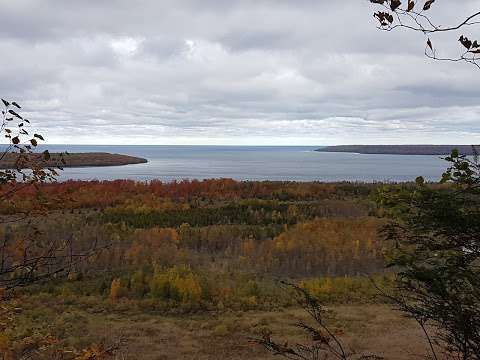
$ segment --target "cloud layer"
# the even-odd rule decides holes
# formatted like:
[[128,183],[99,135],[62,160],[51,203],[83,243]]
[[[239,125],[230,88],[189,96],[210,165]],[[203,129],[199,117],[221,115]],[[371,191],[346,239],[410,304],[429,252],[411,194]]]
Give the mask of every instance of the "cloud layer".
[[[0,2],[0,50],[0,95],[23,103],[31,118],[51,143],[132,144],[240,144],[273,145],[372,143],[480,143],[480,132],[477,78],[480,73],[470,65],[432,62],[422,56],[425,40],[422,35],[405,32],[386,33],[376,30],[370,4],[365,0],[328,1],[308,0],[235,0],[144,0],[136,2],[120,0],[18,0]],[[455,9],[451,3],[439,3],[432,14],[443,23],[456,23],[473,9],[476,1],[464,0],[461,9]],[[434,40],[442,50],[455,52],[457,44],[455,34]]]

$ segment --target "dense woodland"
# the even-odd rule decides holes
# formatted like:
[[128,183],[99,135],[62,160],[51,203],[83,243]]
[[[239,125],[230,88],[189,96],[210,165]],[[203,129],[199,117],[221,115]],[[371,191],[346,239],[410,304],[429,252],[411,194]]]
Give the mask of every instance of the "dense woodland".
[[[0,229],[0,241],[12,245],[6,248],[5,258],[12,262],[35,249],[28,245],[28,239],[35,228],[36,244],[60,242],[67,238],[78,251],[95,246],[98,250],[87,260],[75,264],[67,279],[62,277],[22,290],[34,294],[45,293],[78,299],[85,298],[116,305],[131,302],[162,311],[222,309],[226,307],[246,309],[289,305],[292,299],[275,284],[277,279],[294,279],[301,282],[313,292],[332,301],[374,301],[375,291],[366,276],[373,276],[388,284],[389,277],[384,272],[384,253],[386,246],[379,237],[378,230],[385,222],[374,202],[375,194],[382,185],[344,183],[244,182],[223,179],[219,180],[144,183],[131,181],[72,181],[42,185],[18,191],[1,211],[4,223]],[[28,222],[20,220],[23,213],[36,213]]]

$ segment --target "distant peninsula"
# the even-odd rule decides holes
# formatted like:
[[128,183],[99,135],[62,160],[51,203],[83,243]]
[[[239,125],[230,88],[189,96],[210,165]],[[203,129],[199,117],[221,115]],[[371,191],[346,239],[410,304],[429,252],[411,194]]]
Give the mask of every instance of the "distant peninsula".
[[328,146],[317,149],[316,151],[323,152],[343,152],[347,153],[370,154],[407,155],[449,155],[453,149],[458,149],[461,154],[468,155],[474,155],[474,151],[471,145],[338,145],[336,146]]
[[[39,161],[43,167],[57,167],[59,166],[63,168],[76,167],[96,167],[119,166],[123,165],[147,163],[149,161],[143,158],[126,155],[101,152],[89,152],[85,153],[69,153],[62,156],[66,163],[60,162],[60,153],[50,153],[50,161],[43,160],[43,154],[37,153],[29,154],[32,161]],[[14,168],[18,155],[14,153],[8,153],[0,162],[0,169],[7,169]]]

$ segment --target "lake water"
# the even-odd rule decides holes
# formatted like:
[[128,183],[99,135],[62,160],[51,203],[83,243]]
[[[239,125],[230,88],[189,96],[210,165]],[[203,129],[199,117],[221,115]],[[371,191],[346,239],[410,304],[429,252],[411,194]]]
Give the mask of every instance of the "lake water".
[[314,181],[332,182],[337,181],[360,181],[364,182],[383,181],[410,181],[421,175],[430,180],[438,180],[447,163],[436,156],[369,155],[349,153],[323,153],[313,151],[318,147],[263,147],[241,146],[101,146],[78,145],[48,145],[50,152],[64,151],[75,152],[104,152],[119,153],[147,158],[149,163],[143,164],[109,167],[75,168],[68,168],[63,171],[60,180],[73,179],[96,179],[100,180],[121,179],[132,179],[142,181],[156,179],[167,181],[187,179],[230,178],[241,180]]

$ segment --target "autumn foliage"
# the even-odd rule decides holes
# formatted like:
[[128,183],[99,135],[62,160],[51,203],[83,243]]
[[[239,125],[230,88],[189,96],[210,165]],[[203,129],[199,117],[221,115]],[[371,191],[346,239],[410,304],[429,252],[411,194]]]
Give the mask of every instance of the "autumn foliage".
[[[8,217],[36,209],[40,193],[44,217],[0,225],[0,240],[12,245],[4,251],[12,263],[20,261],[28,246],[32,225],[37,229],[35,244],[62,243],[66,238],[74,253],[83,253],[94,246],[100,249],[83,261],[69,262],[68,276],[54,277],[20,291],[26,296],[43,296],[69,303],[85,302],[114,311],[124,309],[138,309],[163,313],[188,313],[192,312],[260,309],[269,310],[294,305],[291,295],[279,289],[276,282],[277,278],[291,278],[328,302],[376,302],[376,290],[365,276],[369,275],[388,286],[390,276],[384,273],[384,244],[376,234],[383,221],[379,216],[382,212],[371,200],[381,185],[340,183],[336,184],[280,182],[239,182],[227,179],[198,181],[181,181],[172,183],[121,181],[73,181],[39,185],[39,192],[26,187],[14,195],[11,204],[3,208],[1,216]],[[71,353],[86,357],[91,352],[110,348],[97,345]],[[11,346],[17,341],[13,332],[0,341]]]

